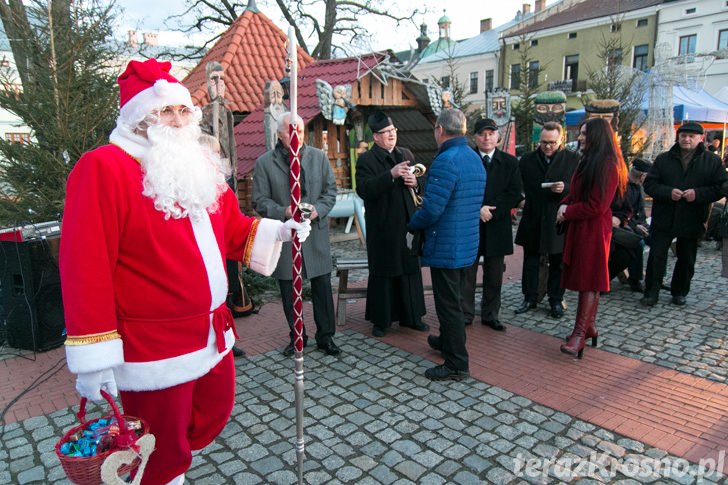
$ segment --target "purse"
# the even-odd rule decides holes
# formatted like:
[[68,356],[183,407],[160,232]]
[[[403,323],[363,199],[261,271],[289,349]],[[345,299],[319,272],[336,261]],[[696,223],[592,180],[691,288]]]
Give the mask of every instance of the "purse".
[[612,227],[612,239],[614,243],[629,249],[635,249],[640,247],[643,237],[630,229],[618,227]]

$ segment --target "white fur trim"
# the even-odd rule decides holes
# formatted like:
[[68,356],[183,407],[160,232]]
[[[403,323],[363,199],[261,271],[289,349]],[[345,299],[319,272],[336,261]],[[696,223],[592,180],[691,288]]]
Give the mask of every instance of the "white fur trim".
[[117,125],[110,135],[110,142],[119,147],[134,158],[141,159],[146,153],[151,145],[148,139],[134,133],[124,125],[117,122]]
[[184,473],[182,474],[177,476],[167,483],[167,485],[184,485],[185,475]]
[[198,220],[193,220],[197,218],[190,218],[195,238],[206,268],[210,290],[212,298],[210,311],[214,310],[224,303],[227,295],[228,287],[228,282],[223,262],[223,258],[212,228],[208,212],[203,212]]
[[141,91],[131,98],[120,110],[119,119],[130,126],[134,126],[146,116],[154,110],[167,106],[183,105],[193,109],[194,107],[189,90],[183,84],[176,82],[169,82],[163,79],[155,81],[155,84]]
[[118,390],[141,391],[164,389],[199,378],[205,375],[227,355],[234,343],[235,339],[232,328],[225,333],[225,352],[218,353],[214,331],[211,324],[208,336],[208,342],[206,347],[197,351],[171,358],[149,362],[140,362],[124,363],[114,369]]
[[124,362],[122,340],[118,338],[110,340],[78,346],[73,345],[65,346],[67,363],[69,370],[74,374],[94,372],[118,366]]
[[266,276],[270,276],[276,268],[279,259],[282,246],[282,242],[278,240],[278,232],[280,227],[283,223],[279,221],[271,219],[263,218],[259,222],[253,243],[250,262],[250,268],[255,271]]

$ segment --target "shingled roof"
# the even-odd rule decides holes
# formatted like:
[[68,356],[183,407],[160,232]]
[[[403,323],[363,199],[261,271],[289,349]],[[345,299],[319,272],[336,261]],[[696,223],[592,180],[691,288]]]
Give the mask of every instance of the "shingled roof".
[[[363,76],[367,71],[369,66],[373,66],[385,56],[381,54],[373,54],[368,56],[326,60],[317,61],[300,70],[297,83],[298,95],[298,114],[306,124],[315,118],[321,111],[316,91],[315,79],[323,79],[333,86],[341,84],[356,84],[358,75]],[[236,126],[234,132],[237,145],[238,161],[238,177],[245,175],[254,168],[255,160],[265,152],[264,117],[262,103],[258,108]]]
[[[209,102],[205,72],[205,65],[211,61],[219,61],[225,69],[226,77],[226,99],[230,101],[229,107],[233,112],[250,113],[263,102],[263,88],[267,80],[282,78],[284,74],[287,36],[268,18],[256,8],[254,2],[250,2],[249,6],[234,22],[183,81],[184,85],[190,90],[194,104],[203,107]],[[300,46],[298,52],[298,61],[299,69],[314,61]]]
[[608,17],[644,8],[655,6],[664,2],[664,0],[624,0],[616,1],[594,0],[585,0],[570,7],[545,17],[543,20],[537,21],[517,30],[506,32],[504,37],[512,37],[579,22],[604,17]]

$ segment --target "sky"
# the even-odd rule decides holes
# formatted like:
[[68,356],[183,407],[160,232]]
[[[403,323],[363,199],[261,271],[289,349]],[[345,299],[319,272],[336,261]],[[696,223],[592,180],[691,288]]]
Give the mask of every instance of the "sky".
[[[384,22],[380,19],[365,18],[360,20],[374,36],[372,50],[390,48],[397,51],[417,46],[415,40],[419,35],[419,25],[424,21],[428,27],[428,36],[435,41],[438,36],[437,21],[443,14],[443,5],[446,5],[445,12],[452,22],[451,37],[458,40],[475,36],[479,33],[481,19],[492,18],[494,27],[513,19],[517,11],[522,9],[523,0],[483,0],[479,1],[467,0],[400,0],[395,3],[401,10],[428,9],[428,13],[416,15],[414,19],[417,26],[411,25],[402,25],[396,29],[393,23]],[[120,0],[119,5],[125,10],[119,20],[121,37],[125,37],[127,30],[133,29],[142,32],[159,32],[159,44],[172,45],[180,45],[189,44],[191,38],[193,43],[201,44],[210,34],[187,38],[178,33],[173,32],[173,26],[168,20],[165,26],[165,19],[184,10],[181,0]],[[258,8],[286,33],[288,25],[279,18],[278,9],[271,3],[266,5],[266,0],[257,0]],[[534,0],[528,0],[524,3],[530,3],[533,11]],[[547,0],[548,6],[557,0]],[[384,0],[384,5],[393,0]]]

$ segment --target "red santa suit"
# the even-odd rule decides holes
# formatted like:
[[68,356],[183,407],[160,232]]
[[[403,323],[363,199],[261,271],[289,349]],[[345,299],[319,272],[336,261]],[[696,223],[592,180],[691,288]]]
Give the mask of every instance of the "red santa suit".
[[147,419],[158,441],[142,483],[165,483],[188,469],[191,449],[198,449],[210,443],[228,420],[234,397],[234,367],[229,353],[235,339],[234,321],[225,303],[227,291],[225,259],[243,260],[249,268],[268,275],[275,269],[282,244],[275,236],[281,222],[264,219],[259,221],[241,214],[235,194],[227,188],[214,208],[197,217],[165,218],[165,213],[154,208],[154,199],[142,195],[144,174],[140,162],[149,146],[147,139],[116,128],[109,144],[84,154],[68,177],[60,254],[60,269],[67,332],[66,351],[69,370],[77,375],[112,368],[126,413]]

